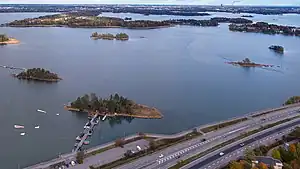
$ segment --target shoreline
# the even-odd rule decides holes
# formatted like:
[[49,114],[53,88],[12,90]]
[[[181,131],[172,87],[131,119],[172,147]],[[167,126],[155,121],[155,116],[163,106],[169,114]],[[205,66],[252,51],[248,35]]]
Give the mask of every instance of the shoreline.
[[154,110],[157,114],[158,115],[142,115],[134,114],[116,113],[105,113],[95,112],[93,111],[91,112],[87,110],[81,110],[77,108],[72,108],[72,107],[68,105],[64,105],[64,109],[68,111],[77,112],[81,112],[88,113],[89,116],[94,115],[97,113],[101,116],[114,117],[129,117],[145,119],[162,119],[163,117],[162,113],[157,110],[156,108],[152,108],[144,105],[138,104],[137,104],[138,106],[146,108],[150,108]]
[[19,44],[20,42],[20,41],[14,38],[9,38],[9,40],[8,41],[0,42],[0,44]]
[[42,79],[34,77],[20,77],[20,78],[15,75],[17,74],[12,74],[12,76],[20,80],[26,80],[30,81],[30,80],[34,81],[47,82],[58,82],[63,79],[59,78],[61,79]]
[[157,29],[173,27],[176,25],[157,26],[149,27],[130,27],[114,26],[76,26],[76,27],[64,25],[1,25],[1,27],[7,27],[18,28],[22,28],[39,27],[57,27],[74,28],[85,28],[89,29],[90,27],[90,29],[97,28],[116,28],[133,29],[141,30],[152,29]]

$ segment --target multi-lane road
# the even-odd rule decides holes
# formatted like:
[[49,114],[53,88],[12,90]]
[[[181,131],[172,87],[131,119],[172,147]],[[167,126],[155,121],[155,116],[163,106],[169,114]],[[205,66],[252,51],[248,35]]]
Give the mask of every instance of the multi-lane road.
[[187,169],[200,169],[217,168],[217,166],[225,166],[228,161],[233,160],[240,156],[242,156],[244,151],[249,147],[249,148],[253,148],[266,143],[267,142],[273,142],[274,140],[279,138],[288,133],[294,127],[298,125],[300,125],[300,120],[297,120],[293,122],[288,124],[286,124],[281,126],[254,137],[251,138],[243,142],[244,146],[242,148],[240,144],[236,143],[236,144],[229,147],[221,151],[226,155],[220,156],[219,152],[214,152],[213,156],[209,157],[205,159],[199,159],[199,161],[194,164],[189,165],[185,167],[182,168]]
[[[299,113],[298,111],[299,107],[294,107],[275,112],[270,114],[254,118],[249,118],[252,119],[229,127],[221,129],[217,131],[208,133],[195,139],[188,141],[182,143],[174,146],[172,146],[163,150],[139,159],[131,163],[118,167],[118,169],[140,169],[144,168],[149,169],[166,168],[170,167],[174,165],[181,160],[185,159],[199,153],[209,149],[221,143],[231,139],[247,131],[250,131],[254,129],[258,128],[263,124],[268,124],[276,122],[284,119],[288,117],[292,117],[298,115]],[[159,157],[162,153],[165,157]],[[206,141],[201,140],[205,137]]]

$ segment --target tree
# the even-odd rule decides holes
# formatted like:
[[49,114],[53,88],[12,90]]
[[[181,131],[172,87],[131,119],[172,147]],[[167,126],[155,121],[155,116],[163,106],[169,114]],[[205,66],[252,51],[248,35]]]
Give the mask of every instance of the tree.
[[272,152],[272,157],[276,159],[281,160],[281,156],[279,151],[276,149],[275,148]]
[[82,164],[83,162],[84,156],[84,152],[82,151],[78,152],[77,151],[76,159],[77,163]]
[[232,161],[230,164],[230,167],[228,168],[233,169],[243,169],[243,165],[240,163],[236,161]]
[[290,144],[289,147],[289,151],[293,153],[296,153],[296,148],[295,144]]
[[258,166],[259,169],[268,169],[268,166],[265,164],[261,162],[260,162]]
[[124,143],[125,145],[125,140],[120,138],[119,138],[115,140],[115,146],[118,147],[123,147]]
[[245,158],[248,162],[252,162],[255,158],[255,154],[254,151],[248,148],[245,150]]

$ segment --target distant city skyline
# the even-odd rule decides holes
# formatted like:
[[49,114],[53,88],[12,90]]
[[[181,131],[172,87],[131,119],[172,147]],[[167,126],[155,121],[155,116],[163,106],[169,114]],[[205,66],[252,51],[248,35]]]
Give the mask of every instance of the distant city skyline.
[[300,0],[0,0],[0,4],[167,4],[188,5],[218,5],[222,4],[226,5],[230,5],[234,2],[235,5],[261,5],[276,6],[280,5],[289,6],[300,6]]

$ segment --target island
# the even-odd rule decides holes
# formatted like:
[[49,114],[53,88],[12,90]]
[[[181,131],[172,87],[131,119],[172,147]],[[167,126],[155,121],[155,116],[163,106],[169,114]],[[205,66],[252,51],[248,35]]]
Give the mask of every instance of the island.
[[269,24],[265,22],[255,22],[257,23],[249,24],[231,24],[229,25],[229,29],[230,31],[247,32],[259,33],[268,34],[275,35],[273,34],[278,34],[292,36],[300,36],[300,27],[286,26],[279,25],[273,24]]
[[247,58],[243,59],[245,60],[234,62],[225,62],[225,63],[237,66],[246,67],[272,67],[275,65],[260,64],[255,63],[249,60],[251,59]]
[[125,33],[119,33],[115,35],[109,33],[105,34],[100,34],[96,32],[95,32],[91,35],[91,39],[92,38],[95,40],[101,39],[108,40],[115,40],[113,39],[124,41],[129,40],[129,36]]
[[4,34],[0,34],[0,45],[14,44],[18,44],[21,42],[19,41],[18,40],[13,38],[9,38],[8,36]]
[[240,17],[253,18],[253,15],[243,15]]
[[282,54],[284,53],[284,47],[276,45],[272,45],[268,47],[270,48],[268,49],[272,50],[277,53]]
[[86,112],[90,114],[91,115],[98,113],[100,115],[109,117],[113,117],[117,116],[124,117],[144,118],[153,119],[159,119],[163,117],[161,113],[155,108],[149,107],[144,105],[138,104],[133,101],[126,98],[127,97],[119,96],[117,93],[113,95],[110,95],[109,98],[102,98],[98,97],[95,93],[91,93],[90,95],[86,94],[84,96],[80,97],[79,97],[68,105],[64,106],[65,109],[70,111],[81,112]]
[[62,80],[58,75],[42,68],[33,68],[31,69],[27,69],[22,72],[18,74],[13,74],[13,76],[19,79],[30,80],[36,81],[53,82],[57,82],[61,80]]
[[293,96],[289,98],[284,104],[285,105],[293,104],[298,103],[300,102],[300,96]]
[[140,29],[150,29],[171,27],[175,25],[182,25],[201,26],[205,27],[210,26],[217,26],[221,23],[247,24],[249,24],[253,21],[243,18],[236,18],[216,17],[206,20],[184,19],[175,19],[159,21],[143,20],[129,20],[129,18],[121,19],[123,18],[110,17],[96,16],[96,14],[87,16],[83,13],[70,12],[66,13],[59,14],[42,16],[37,18],[30,18],[22,20],[16,20],[9,23],[3,24],[0,26],[17,27],[60,27],[83,28],[117,28]]
[[21,20],[16,20],[9,23],[2,24],[1,26],[16,27],[59,27],[82,28],[118,28],[141,29],[149,29],[167,27],[171,27],[170,23],[163,21],[138,20],[132,21],[126,21],[122,18],[97,16],[94,12],[93,14],[88,13],[88,14],[82,12],[76,13],[78,12],[68,12],[66,13],[58,14],[42,16],[35,18],[29,18]]

